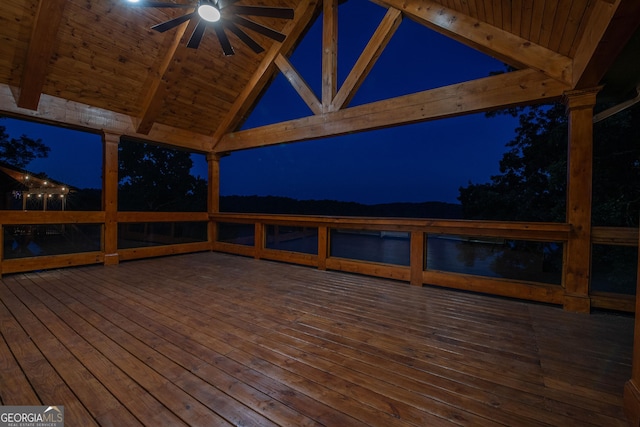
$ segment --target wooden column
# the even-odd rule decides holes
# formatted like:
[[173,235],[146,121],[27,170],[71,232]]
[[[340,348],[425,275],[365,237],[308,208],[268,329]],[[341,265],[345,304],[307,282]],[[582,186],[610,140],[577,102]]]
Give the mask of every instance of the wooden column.
[[[211,214],[220,212],[220,165],[220,155],[215,153],[207,153],[208,173],[208,212]],[[208,224],[208,235],[209,243],[212,245],[217,241],[217,225],[214,221],[210,220]]]
[[[640,252],[639,250],[636,294],[634,338],[634,343],[632,365],[632,378],[625,384],[624,393],[624,411],[632,427],[640,427],[640,316],[637,314],[640,313]],[[640,235],[639,237],[639,248],[640,246]]]
[[263,257],[263,253],[265,248],[265,239],[266,225],[261,222],[256,222],[254,226],[254,249],[255,247],[254,256],[255,259],[259,259]]
[[564,308],[569,311],[590,312],[590,302],[589,293],[591,258],[591,211],[592,189],[593,141],[593,108],[596,102],[596,96],[600,88],[585,90],[578,90],[565,93],[564,100],[568,117],[567,191],[567,222],[572,226],[566,247],[563,280],[565,289]]
[[423,274],[425,263],[425,235],[423,231],[412,231],[410,238],[410,284],[416,286],[423,286]]
[[318,226],[318,269],[322,270],[326,270],[326,264],[327,258],[329,251],[329,230],[327,226]]
[[105,220],[103,236],[103,249],[105,254],[104,265],[114,265],[119,263],[119,256],[117,251],[118,227],[117,217],[118,209],[118,147],[121,135],[105,132],[103,139],[103,209],[105,213]]
[[324,0],[323,7],[323,33],[322,46],[323,50],[322,63],[322,104],[323,112],[329,112],[334,98],[337,92],[337,44],[338,22],[338,0]]
[[[2,266],[4,258],[4,243],[0,245],[0,278],[2,278]],[[4,228],[1,222],[0,224],[0,241],[4,242]]]

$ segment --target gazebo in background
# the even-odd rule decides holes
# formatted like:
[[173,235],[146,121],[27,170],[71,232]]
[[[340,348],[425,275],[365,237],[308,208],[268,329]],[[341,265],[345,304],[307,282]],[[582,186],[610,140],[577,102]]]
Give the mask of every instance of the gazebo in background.
[[64,211],[66,206],[67,197],[70,191],[70,189],[68,185],[46,178],[41,178],[30,172],[14,168],[7,165],[0,165],[0,180],[4,192],[2,200],[4,204],[0,205],[0,209],[8,209],[13,210],[21,208],[23,211],[36,209],[46,211],[51,209]]

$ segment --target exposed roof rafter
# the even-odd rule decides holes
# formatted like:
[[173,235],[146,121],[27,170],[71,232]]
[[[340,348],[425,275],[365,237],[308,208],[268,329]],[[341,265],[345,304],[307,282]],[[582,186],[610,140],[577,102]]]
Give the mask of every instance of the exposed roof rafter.
[[297,43],[299,38],[304,32],[317,11],[320,0],[301,0],[294,12],[295,19],[289,21],[282,32],[288,36],[282,43],[274,43],[266,53],[260,65],[232,106],[213,135],[213,149],[223,136],[232,130],[246,119],[245,114],[253,107],[254,103],[271,78],[275,69],[275,61],[278,55],[282,54],[286,57]]
[[185,34],[191,34],[196,24],[197,20],[190,20],[188,24],[179,26],[174,34],[169,47],[159,64],[157,73],[150,75],[146,83],[146,89],[142,92],[145,94],[142,103],[142,110],[136,128],[138,133],[145,134],[149,134],[156,118],[160,113],[163,102],[167,92],[167,84],[173,80],[172,76],[176,74],[175,69],[179,67],[186,55]]
[[384,7],[393,7],[399,9],[409,17],[430,28],[451,38],[507,63],[517,68],[531,68],[539,71],[556,80],[566,83],[572,83],[572,59],[506,31],[475,19],[430,0],[371,0]]
[[67,1],[63,0],[40,0],[38,6],[29,44],[26,60],[24,65],[17,103],[19,107],[37,111],[41,94],[45,83],[47,72],[47,67],[53,53],[56,37]]
[[127,115],[118,113],[92,106],[44,94],[41,94],[40,107],[37,111],[20,107],[16,105],[11,87],[5,84],[0,83],[0,111],[6,114],[18,117],[26,117],[49,123],[62,124],[76,128],[92,131],[102,131],[122,135],[132,136],[138,139],[147,140],[151,142],[160,142],[193,150],[197,152],[209,152],[211,145],[211,138],[204,135],[160,124],[156,124],[148,136],[137,133],[132,123],[132,117]]
[[589,32],[583,36],[578,50],[574,59],[575,66],[574,87],[581,88],[598,85],[631,37],[640,27],[640,0],[619,0],[611,4],[603,1],[597,2],[588,24]]

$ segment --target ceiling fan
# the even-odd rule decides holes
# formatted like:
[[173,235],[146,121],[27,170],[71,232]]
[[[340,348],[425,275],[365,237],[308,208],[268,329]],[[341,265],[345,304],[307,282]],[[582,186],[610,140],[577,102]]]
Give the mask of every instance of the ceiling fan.
[[260,16],[284,19],[293,19],[295,10],[288,8],[261,6],[233,5],[239,0],[199,0],[195,3],[184,4],[138,0],[129,0],[132,6],[162,8],[176,8],[193,9],[193,11],[151,27],[155,31],[164,32],[172,29],[192,19],[198,19],[196,26],[186,46],[194,49],[198,48],[208,26],[213,28],[219,41],[225,56],[234,55],[234,50],[225,31],[226,28],[233,33],[256,53],[260,53],[265,50],[239,26],[249,29],[275,40],[281,42],[285,39],[286,35],[241,16]]

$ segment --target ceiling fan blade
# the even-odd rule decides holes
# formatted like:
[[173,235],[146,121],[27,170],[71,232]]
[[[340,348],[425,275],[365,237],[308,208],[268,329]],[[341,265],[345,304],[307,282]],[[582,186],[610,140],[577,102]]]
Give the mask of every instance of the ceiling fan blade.
[[238,38],[251,48],[254,52],[258,54],[264,51],[264,48],[261,46],[247,34],[232,22],[226,22],[225,24],[229,30],[233,32]]
[[221,46],[226,57],[227,56],[234,55],[234,51],[226,34],[221,24],[218,23],[213,25],[215,31]]
[[268,37],[280,42],[284,41],[286,37],[285,35],[281,33],[269,28],[252,21],[236,15],[235,15],[228,19],[240,25],[253,30]]
[[257,16],[261,16],[277,18],[288,19],[294,19],[294,10],[289,8],[270,7],[256,6],[247,6],[239,5],[237,6],[233,6],[230,8],[228,10],[235,14]]
[[220,9],[222,9],[235,3],[240,0],[218,0],[218,4]]
[[136,3],[130,3],[129,6],[136,7],[145,7],[166,8],[192,8],[196,7],[192,4],[178,4],[174,3],[158,2],[141,1]]
[[193,17],[196,16],[196,12],[194,12],[189,14],[183,15],[165,22],[153,26],[150,28],[161,33],[169,30],[174,28],[187,21]]
[[206,29],[206,21],[201,19],[198,23],[191,36],[186,46],[189,48],[197,49],[203,37],[204,33]]

